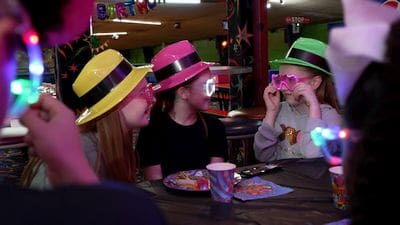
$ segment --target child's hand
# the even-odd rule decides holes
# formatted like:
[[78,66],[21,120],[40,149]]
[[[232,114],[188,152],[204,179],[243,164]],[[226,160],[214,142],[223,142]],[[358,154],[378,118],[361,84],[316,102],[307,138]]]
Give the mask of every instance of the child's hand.
[[318,100],[315,93],[314,89],[309,84],[300,82],[296,84],[293,91],[293,95],[295,99],[295,100],[301,102],[303,98],[308,106],[314,105],[312,106],[319,106]]
[[265,88],[263,96],[266,106],[268,112],[276,112],[279,110],[280,98],[280,91],[278,90],[270,84]]

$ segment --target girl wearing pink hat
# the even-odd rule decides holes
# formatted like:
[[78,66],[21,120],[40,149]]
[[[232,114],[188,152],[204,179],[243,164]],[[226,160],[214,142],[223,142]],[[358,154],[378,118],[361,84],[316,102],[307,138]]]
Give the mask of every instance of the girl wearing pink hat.
[[152,112],[150,124],[141,130],[136,148],[139,152],[142,166],[144,170],[144,177],[149,180],[160,179],[170,174],[178,171],[194,169],[203,169],[211,162],[223,162],[227,157],[227,144],[224,126],[219,120],[201,112],[207,110],[215,85],[209,70],[209,65],[201,61],[194,47],[187,41],[181,41],[170,45],[160,51],[152,60],[153,70],[158,82],[154,87],[158,93],[157,102]]

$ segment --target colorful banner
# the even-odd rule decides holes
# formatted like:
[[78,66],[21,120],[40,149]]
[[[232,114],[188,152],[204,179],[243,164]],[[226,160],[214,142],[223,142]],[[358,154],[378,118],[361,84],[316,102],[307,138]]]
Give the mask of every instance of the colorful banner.
[[125,1],[120,1],[111,3],[109,2],[100,2],[96,4],[96,13],[97,19],[103,20],[108,19],[114,19],[116,18],[121,19],[126,18],[130,16],[135,16],[137,11],[141,14],[147,13],[151,10],[154,10],[157,5],[157,0],[127,0]]

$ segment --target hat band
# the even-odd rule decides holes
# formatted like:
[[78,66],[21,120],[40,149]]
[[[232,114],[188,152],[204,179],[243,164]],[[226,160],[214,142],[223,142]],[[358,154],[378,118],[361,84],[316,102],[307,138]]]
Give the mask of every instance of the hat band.
[[178,60],[177,60],[170,64],[162,68],[157,71],[154,71],[154,74],[157,79],[158,82],[167,78],[177,73],[182,71],[191,66],[201,61],[200,57],[198,56],[197,52],[194,52],[182,58]]
[[86,106],[86,107],[90,107],[94,105],[98,102],[104,97],[128,75],[132,70],[133,69],[131,64],[125,59],[123,59],[114,70],[110,72],[108,76],[106,77],[90,90],[87,93],[80,97],[80,98]]
[[315,65],[329,72],[330,72],[328,65],[325,59],[322,57],[313,53],[298,49],[293,48],[289,54],[288,57],[296,58],[310,63]]

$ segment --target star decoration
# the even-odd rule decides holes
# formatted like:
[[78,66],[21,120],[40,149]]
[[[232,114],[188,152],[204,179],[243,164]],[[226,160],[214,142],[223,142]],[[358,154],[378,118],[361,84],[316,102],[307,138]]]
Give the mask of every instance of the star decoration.
[[68,67],[68,70],[73,72],[77,72],[79,68],[78,67],[77,65],[73,64],[72,65]]
[[236,36],[236,41],[238,44],[242,44],[241,43],[243,39],[250,47],[251,45],[251,44],[248,38],[253,36],[253,34],[247,33],[247,22],[243,28],[242,30],[238,25],[238,34]]

